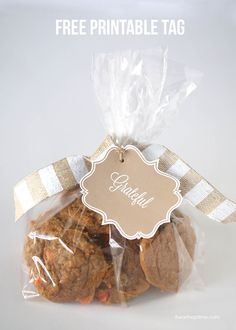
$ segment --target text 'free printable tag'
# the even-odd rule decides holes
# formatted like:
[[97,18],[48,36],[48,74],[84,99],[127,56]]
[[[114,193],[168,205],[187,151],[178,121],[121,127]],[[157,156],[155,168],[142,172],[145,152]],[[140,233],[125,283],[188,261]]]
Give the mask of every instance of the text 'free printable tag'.
[[[81,179],[80,184],[82,191],[82,202],[89,208],[102,215],[103,219],[103,224],[114,224],[124,238],[130,239],[143,238],[149,238],[153,236],[160,225],[170,221],[171,212],[180,205],[182,201],[182,197],[179,191],[180,182],[175,178],[163,172],[158,169],[158,161],[148,162],[137,147],[129,145],[124,148],[114,147],[109,148],[104,158],[98,161],[93,161],[91,170]],[[120,155],[122,149],[122,158]]]

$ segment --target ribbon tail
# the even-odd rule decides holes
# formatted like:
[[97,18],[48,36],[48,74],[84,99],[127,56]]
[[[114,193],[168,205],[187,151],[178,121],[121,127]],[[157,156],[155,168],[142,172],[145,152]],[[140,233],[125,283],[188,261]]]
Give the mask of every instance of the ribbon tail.
[[228,199],[204,178],[189,166],[189,165],[173,152],[165,147],[160,145],[153,145],[146,148],[143,152],[147,159],[151,160],[159,158],[159,169],[162,171],[174,176],[180,180],[180,188],[183,198],[210,218],[216,221],[224,223],[229,223],[236,222],[236,205],[232,200]]

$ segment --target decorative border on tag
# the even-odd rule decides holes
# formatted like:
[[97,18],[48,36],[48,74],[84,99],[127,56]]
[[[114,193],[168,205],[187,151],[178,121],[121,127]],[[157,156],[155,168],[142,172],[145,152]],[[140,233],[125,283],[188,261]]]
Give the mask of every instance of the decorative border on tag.
[[145,234],[141,232],[136,232],[136,234],[131,236],[126,234],[115,219],[108,219],[107,214],[103,211],[91,205],[86,202],[86,197],[88,194],[88,190],[84,187],[84,182],[88,177],[92,176],[96,169],[96,165],[100,164],[106,160],[109,154],[113,150],[119,150],[119,148],[115,146],[110,147],[107,151],[104,157],[100,160],[96,161],[92,161],[92,167],[89,173],[88,173],[80,180],[80,184],[82,196],[82,201],[85,206],[94,211],[98,213],[102,216],[102,225],[111,224],[115,226],[118,230],[122,236],[130,240],[144,238],[151,238],[162,224],[170,222],[170,217],[173,210],[177,208],[182,202],[183,198],[180,192],[179,187],[180,189],[180,184],[179,180],[172,176],[158,169],[159,160],[150,161],[146,160],[142,153],[141,153],[139,149],[131,145],[128,145],[122,149],[126,150],[124,151],[131,149],[137,152],[146,165],[153,166],[156,172],[175,181],[176,185],[175,190],[174,188],[173,192],[178,198],[177,203],[170,208],[167,212],[165,219],[163,219],[156,224],[153,229],[149,234]]

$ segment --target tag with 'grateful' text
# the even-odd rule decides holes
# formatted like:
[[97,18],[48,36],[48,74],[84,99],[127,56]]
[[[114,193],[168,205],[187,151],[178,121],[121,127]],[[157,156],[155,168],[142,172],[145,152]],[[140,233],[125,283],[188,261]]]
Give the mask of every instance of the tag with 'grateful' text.
[[103,224],[114,224],[121,234],[128,239],[142,238],[149,238],[153,236],[160,225],[170,221],[171,212],[181,204],[182,197],[179,191],[179,181],[175,178],[159,170],[157,160],[151,162],[147,161],[139,150],[133,146],[129,145],[122,149],[115,147],[109,148],[105,156],[102,160],[92,162],[92,167],[89,173],[82,178],[80,183],[82,191],[82,201],[87,207],[102,215],[103,219]]

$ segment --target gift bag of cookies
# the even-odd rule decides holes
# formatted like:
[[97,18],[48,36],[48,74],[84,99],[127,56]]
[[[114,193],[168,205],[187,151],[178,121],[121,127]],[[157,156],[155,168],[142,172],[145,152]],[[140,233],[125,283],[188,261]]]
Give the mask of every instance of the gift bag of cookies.
[[39,297],[54,302],[73,302],[83,304],[95,302],[106,304],[119,304],[144,295],[147,300],[149,291],[163,292],[175,293],[184,288],[196,277],[196,264],[199,239],[194,218],[186,212],[185,204],[198,209],[211,219],[225,223],[235,221],[236,206],[173,152],[158,143],[159,134],[171,121],[177,112],[182,101],[196,88],[197,76],[194,72],[183,65],[170,60],[166,50],[127,51],[118,53],[96,55],[93,62],[93,78],[95,89],[107,135],[103,142],[98,142],[98,146],[93,155],[84,155],[69,156],[35,172],[19,182],[14,189],[16,219],[27,225],[23,244],[23,266],[24,280],[22,292],[25,299]]

